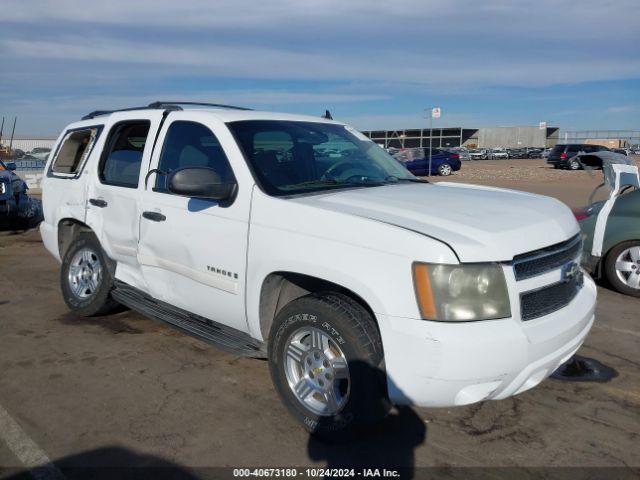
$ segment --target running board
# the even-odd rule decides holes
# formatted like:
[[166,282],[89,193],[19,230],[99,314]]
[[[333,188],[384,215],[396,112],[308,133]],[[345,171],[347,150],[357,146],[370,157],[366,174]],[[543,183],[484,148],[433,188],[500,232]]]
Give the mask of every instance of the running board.
[[155,299],[147,294],[121,281],[115,281],[115,289],[111,291],[111,296],[120,303],[144,315],[164,322],[188,334],[220,348],[230,353],[237,355],[256,358],[267,358],[266,349],[264,343],[239,330],[226,326]]

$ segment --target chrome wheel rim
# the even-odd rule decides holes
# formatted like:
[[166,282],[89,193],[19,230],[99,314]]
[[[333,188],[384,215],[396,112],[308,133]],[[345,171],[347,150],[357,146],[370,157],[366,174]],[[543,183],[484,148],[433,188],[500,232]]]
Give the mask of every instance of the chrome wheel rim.
[[440,174],[444,176],[446,176],[450,175],[451,171],[451,167],[448,165],[442,165],[440,168]]
[[85,299],[95,294],[99,288],[102,277],[102,267],[98,256],[92,249],[86,248],[81,248],[73,257],[70,263],[68,275],[68,283],[71,291],[77,298]]
[[336,342],[324,332],[314,327],[302,327],[291,334],[286,343],[284,353],[284,359],[285,371],[289,387],[296,398],[302,405],[315,414],[322,416],[331,416],[340,412],[347,402],[350,389],[350,380],[348,364],[346,357]]
[[629,287],[635,289],[640,289],[640,246],[635,246],[626,249],[618,255],[615,265],[616,274],[620,281]]

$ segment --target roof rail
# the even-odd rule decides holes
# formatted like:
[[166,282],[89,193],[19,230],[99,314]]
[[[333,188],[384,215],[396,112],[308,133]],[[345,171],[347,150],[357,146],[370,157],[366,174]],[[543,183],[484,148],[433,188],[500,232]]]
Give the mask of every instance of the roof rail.
[[253,110],[245,107],[223,104],[211,103],[197,102],[183,101],[171,102],[161,101],[157,101],[148,105],[148,108],[163,108],[169,106],[189,105],[198,106],[206,106],[210,107],[230,109],[241,110]]
[[[82,120],[86,120],[94,118],[98,116],[108,115],[112,113],[139,110],[144,110],[155,109],[158,107],[144,106],[138,107],[132,107],[119,109],[109,110],[97,110],[90,113],[82,117]],[[181,110],[181,108],[174,105],[172,109],[175,110]]]
[[93,111],[82,117],[82,120],[86,120],[94,118],[98,116],[108,115],[112,113],[119,112],[138,110],[160,109],[167,110],[182,110],[181,105],[209,106],[210,107],[231,109],[240,110],[252,110],[249,108],[229,105],[221,104],[197,102],[175,102],[155,101],[146,106],[125,108],[112,110],[99,110]]

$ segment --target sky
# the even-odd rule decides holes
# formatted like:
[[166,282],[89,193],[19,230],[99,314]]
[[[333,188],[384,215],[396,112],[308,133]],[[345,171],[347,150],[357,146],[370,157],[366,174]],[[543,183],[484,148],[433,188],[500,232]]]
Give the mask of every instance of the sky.
[[109,0],[92,2],[71,0],[2,0],[0,39],[0,116],[18,116],[16,135],[55,135],[66,125],[90,111],[140,105],[156,100],[204,101],[235,104],[258,109],[320,115],[328,108],[335,118],[362,130],[428,127],[425,109],[437,105],[443,110],[433,126],[461,126],[536,125],[542,120],[566,130],[591,129],[640,129],[640,0],[485,0],[481,1],[435,0],[232,0]]

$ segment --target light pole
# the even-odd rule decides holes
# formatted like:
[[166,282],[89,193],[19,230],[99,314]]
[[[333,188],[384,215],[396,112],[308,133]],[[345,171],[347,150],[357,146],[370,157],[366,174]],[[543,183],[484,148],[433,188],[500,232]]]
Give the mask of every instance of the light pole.
[[432,161],[432,144],[433,122],[433,118],[440,118],[440,107],[433,106],[426,109],[429,113],[430,125],[429,132],[430,130],[429,145],[429,171],[428,176],[431,177]]

